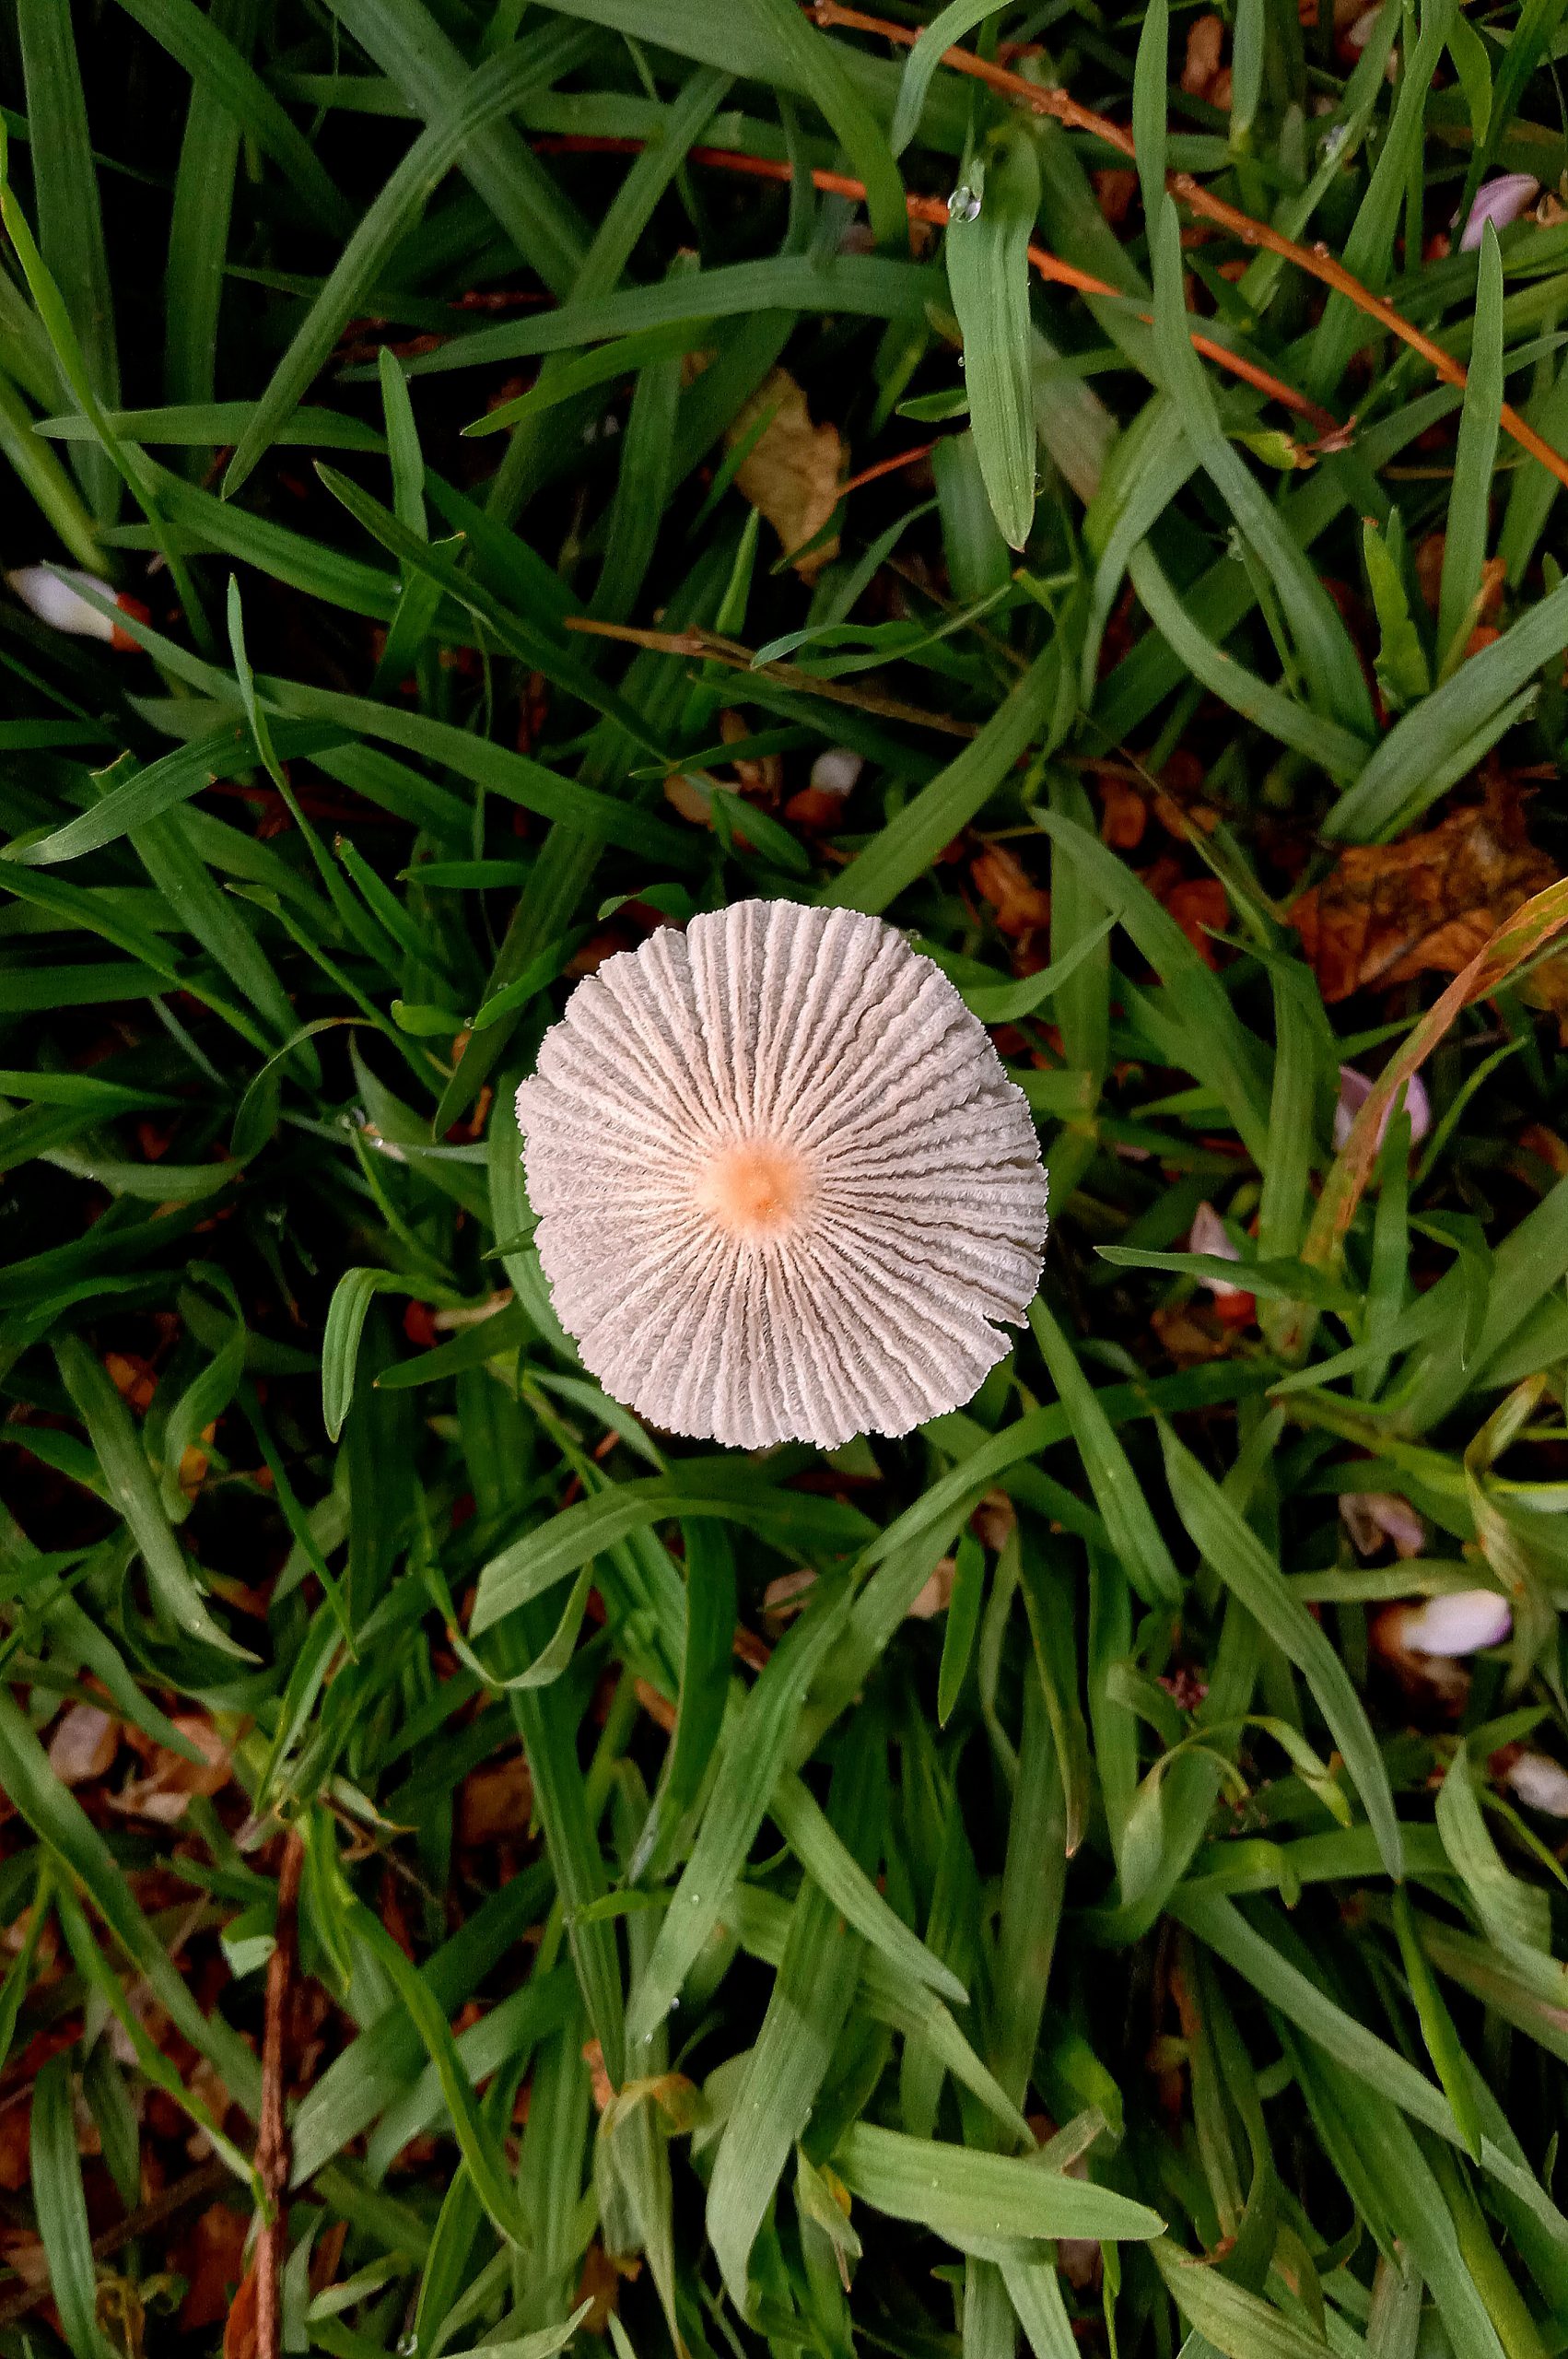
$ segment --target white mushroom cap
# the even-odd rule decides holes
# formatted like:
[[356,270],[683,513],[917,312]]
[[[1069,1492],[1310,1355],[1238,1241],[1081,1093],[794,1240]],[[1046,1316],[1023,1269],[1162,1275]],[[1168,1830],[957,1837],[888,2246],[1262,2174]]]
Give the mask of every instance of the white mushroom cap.
[[558,1315],[606,1390],[661,1428],[751,1449],[795,1438],[832,1448],[866,1430],[895,1436],[968,1400],[1010,1344],[994,1321],[1021,1324],[1038,1281],[1047,1221],[1047,1181],[1025,1098],[1005,1077],[989,1036],[937,968],[881,921],[851,910],[750,900],[655,934],[579,984],[516,1101],[540,1251]]
[[61,632],[99,640],[123,651],[135,648],[136,642],[83,592],[89,591],[146,620],[146,609],[135,601],[118,596],[109,583],[79,569],[35,565],[6,572],[6,583],[36,617]]

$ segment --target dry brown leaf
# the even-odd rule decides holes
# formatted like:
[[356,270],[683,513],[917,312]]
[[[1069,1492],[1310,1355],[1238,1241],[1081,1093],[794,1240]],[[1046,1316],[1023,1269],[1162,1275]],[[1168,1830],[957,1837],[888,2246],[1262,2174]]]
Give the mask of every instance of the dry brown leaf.
[[812,1568],[801,1568],[776,1577],[769,1581],[765,1591],[762,1603],[763,1614],[771,1621],[780,1621],[802,1610],[818,1577]]
[[583,2060],[589,2066],[592,2096],[596,2109],[602,2114],[615,2097],[615,2089],[604,2062],[601,2042],[596,2037],[589,2040],[581,2050]]
[[1103,773],[1098,782],[1102,804],[1100,831],[1102,841],[1116,851],[1134,851],[1141,842],[1147,824],[1148,806],[1143,796],[1123,780]]
[[144,1357],[111,1351],[104,1356],[104,1367],[121,1397],[138,1414],[143,1414],[150,1404],[157,1384],[156,1375],[150,1365]]
[[[782,758],[777,751],[758,758],[747,757],[737,757],[733,764],[739,792],[776,803],[783,779]],[[719,714],[720,735],[725,745],[738,744],[753,734],[752,725],[743,712],[728,708]]]
[[[193,1795],[214,1796],[229,1781],[231,1767],[228,1747],[211,1721],[200,1715],[176,1716],[172,1724],[204,1757],[193,1762],[161,1746],[152,1748],[148,1772],[109,1797],[111,1807],[123,1813],[148,1818],[170,1825],[182,1818]],[[147,1750],[146,1739],[140,1741],[139,1749]]]
[[1177,1367],[1192,1367],[1227,1356],[1233,1348],[1231,1339],[1221,1332],[1212,1313],[1198,1314],[1191,1306],[1157,1307],[1151,1315],[1151,1326],[1169,1357]]
[[[803,546],[826,524],[837,505],[843,457],[840,436],[833,424],[813,425],[803,391],[787,370],[776,367],[737,415],[726,439],[731,446],[744,440],[762,417],[769,419],[735,474],[737,488],[776,530],[786,556]],[[801,557],[795,569],[809,582],[839,551],[837,534]]]
[[907,1618],[930,1619],[949,1609],[956,1571],[956,1560],[951,1556],[945,1556],[938,1562],[923,1586],[907,1610]]
[[592,2304],[582,2322],[582,2331],[600,2337],[607,2335],[610,2316],[617,2310],[622,2276],[637,2274],[636,2269],[629,2269],[610,2255],[596,2238],[586,2250],[576,2294],[576,2304],[588,2300]]
[[1121,229],[1128,220],[1133,201],[1138,193],[1138,176],[1134,170],[1112,166],[1093,171],[1090,176],[1095,201],[1106,223],[1113,229]]
[[50,2281],[49,2264],[41,2240],[31,2230],[0,2228],[0,2262],[14,2271],[21,2285],[31,2292],[46,2287]]
[[998,930],[1012,939],[1021,939],[1049,922],[1050,901],[1048,893],[1037,886],[1014,853],[1002,845],[991,843],[971,860],[970,872],[975,889],[993,909]]
[[257,2323],[258,2290],[256,2268],[252,2262],[241,2282],[227,2317],[222,2343],[222,2359],[257,2359]]
[[983,1545],[999,1554],[1017,1529],[1016,1510],[1010,1495],[999,1488],[987,1493],[971,1516],[969,1528]]
[[1218,108],[1228,109],[1232,100],[1232,71],[1221,65],[1224,27],[1218,14],[1207,13],[1195,19],[1188,29],[1180,87],[1186,94],[1201,98]]
[[[1557,877],[1554,863],[1527,839],[1522,801],[1515,790],[1491,790],[1484,804],[1454,813],[1437,827],[1392,845],[1348,848],[1324,883],[1301,898],[1292,914],[1327,1002],[1335,1002],[1363,987],[1405,981],[1426,970],[1458,973],[1503,921]],[[1538,988],[1550,989],[1542,982],[1554,960],[1529,979]]]
[[75,1786],[105,1774],[112,1764],[119,1743],[119,1722],[96,1706],[77,1702],[68,1707],[54,1728],[48,1747],[49,1766],[66,1786]]
[[220,2201],[205,2210],[175,2245],[170,2264],[189,2281],[179,2315],[180,2327],[187,2332],[216,2323],[226,2317],[244,2271],[244,2250],[249,2226],[248,2215]]
[[1216,965],[1215,945],[1210,935],[1226,927],[1230,914],[1228,898],[1223,885],[1212,875],[1195,878],[1184,878],[1160,896],[1168,913],[1173,917],[1198,954],[1211,968]]
[[460,1788],[457,1808],[457,1837],[461,1846],[471,1847],[502,1838],[521,1839],[526,1834],[532,1810],[532,1782],[526,1761],[521,1755],[472,1771]]
[[30,2174],[30,2092],[21,2091],[0,2110],[0,2193],[16,2194],[28,2186]]

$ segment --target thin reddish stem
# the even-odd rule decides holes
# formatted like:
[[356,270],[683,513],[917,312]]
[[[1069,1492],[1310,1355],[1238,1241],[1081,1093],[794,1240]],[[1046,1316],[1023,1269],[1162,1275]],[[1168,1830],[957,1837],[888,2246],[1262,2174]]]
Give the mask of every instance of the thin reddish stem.
[[869,466],[847,481],[841,487],[840,497],[845,496],[884,475],[912,464],[930,456],[936,447],[934,440],[883,459]]

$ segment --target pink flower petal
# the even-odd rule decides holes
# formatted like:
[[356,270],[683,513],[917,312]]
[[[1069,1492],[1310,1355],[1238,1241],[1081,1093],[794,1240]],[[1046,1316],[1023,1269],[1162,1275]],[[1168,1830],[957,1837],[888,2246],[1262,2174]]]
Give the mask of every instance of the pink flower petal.
[[1533,203],[1539,191],[1539,182],[1530,174],[1516,172],[1500,175],[1481,184],[1473,200],[1459,242],[1460,252],[1479,250],[1488,220],[1499,230],[1517,221]]
[[1400,1558],[1421,1555],[1426,1538],[1422,1519],[1406,1499],[1397,1495],[1349,1492],[1339,1496],[1340,1514],[1360,1555],[1374,1555],[1387,1541],[1392,1541]]
[[[1188,1251],[1238,1262],[1241,1256],[1215,1207],[1205,1199],[1197,1208],[1187,1242]],[[1248,1290],[1215,1277],[1203,1276],[1198,1282],[1208,1288],[1216,1299],[1239,1296]]]
[[[1342,1150],[1349,1138],[1354,1118],[1372,1093],[1375,1082],[1350,1065],[1340,1066],[1340,1087],[1333,1121],[1333,1142],[1336,1151]],[[1429,1134],[1432,1120],[1430,1099],[1419,1073],[1409,1079],[1396,1105],[1401,1105],[1410,1115],[1412,1146]],[[1377,1130],[1376,1145],[1380,1150],[1395,1109],[1391,1106],[1385,1113]]]

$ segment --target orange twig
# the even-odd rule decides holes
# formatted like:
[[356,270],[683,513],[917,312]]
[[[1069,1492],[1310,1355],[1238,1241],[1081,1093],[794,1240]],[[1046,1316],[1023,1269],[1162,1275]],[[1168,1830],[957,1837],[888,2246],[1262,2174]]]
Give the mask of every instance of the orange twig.
[[843,484],[839,494],[843,497],[883,476],[930,456],[936,447],[934,440],[883,459],[867,467]]
[[[1169,192],[1191,212],[1229,229],[1246,243],[1270,250],[1318,279],[1420,355],[1444,381],[1462,391],[1469,381],[1465,368],[1406,319],[1385,299],[1366,288],[1320,244],[1305,247],[1212,194],[1189,174],[1177,172],[1166,176]],[[1058,90],[1046,88],[960,48],[946,50],[942,62],[952,70],[967,75],[1068,127],[1089,133],[1136,161],[1132,132]],[[907,47],[917,40],[919,31],[841,5],[839,0],[812,0],[817,26],[860,30]],[[1500,424],[1510,439],[1568,486],[1568,458],[1555,450],[1506,402],[1500,409]]]
[[[1189,335],[1196,350],[1312,424],[1321,435],[1338,435],[1342,429],[1332,414],[1278,377],[1194,329]],[[688,158],[696,164],[787,184],[794,176],[790,162],[709,147],[693,147]],[[1029,260],[1043,278],[1083,293],[1116,298],[1123,291],[1036,244],[1028,247]],[[637,138],[602,135],[554,135],[532,143],[543,153],[637,153],[646,144]],[[813,168],[810,178],[819,190],[860,202],[865,196],[864,183],[848,175]],[[910,194],[906,203],[910,218],[939,225],[947,221],[947,208],[941,200]],[[871,471],[844,487],[848,490],[872,478]]]

